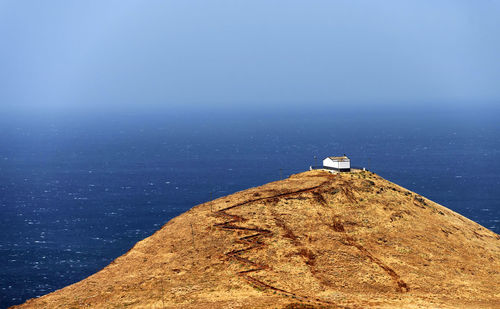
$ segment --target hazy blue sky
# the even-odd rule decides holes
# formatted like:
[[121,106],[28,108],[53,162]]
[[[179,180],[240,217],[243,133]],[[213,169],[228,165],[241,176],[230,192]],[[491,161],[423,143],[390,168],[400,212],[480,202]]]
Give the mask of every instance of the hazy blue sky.
[[169,108],[230,105],[277,106],[351,103],[362,104],[416,104],[433,102],[443,104],[494,104],[500,101],[500,1],[423,1],[353,1],[274,1],[270,0],[228,1],[124,1],[80,1],[60,0],[42,1],[0,0],[0,103],[5,109],[70,110],[78,107],[95,108],[131,106],[149,108],[153,105]]

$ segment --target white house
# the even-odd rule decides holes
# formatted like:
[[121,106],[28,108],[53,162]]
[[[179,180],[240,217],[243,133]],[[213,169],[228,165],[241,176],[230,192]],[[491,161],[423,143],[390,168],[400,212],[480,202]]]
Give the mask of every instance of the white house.
[[323,160],[323,167],[327,168],[328,169],[332,169],[340,171],[350,171],[350,160],[345,154],[344,156],[336,157],[328,157]]

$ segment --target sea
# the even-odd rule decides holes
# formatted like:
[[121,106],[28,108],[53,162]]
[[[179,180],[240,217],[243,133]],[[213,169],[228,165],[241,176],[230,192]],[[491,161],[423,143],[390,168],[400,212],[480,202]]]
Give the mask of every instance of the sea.
[[364,167],[391,181],[429,198],[475,221],[496,233],[500,232],[500,109],[492,106],[477,108],[455,107],[451,104],[440,108],[431,106],[405,108],[390,106],[380,108],[318,107],[307,109],[290,107],[270,110],[266,108],[203,108],[179,110],[144,110],[68,111],[60,113],[0,115],[0,308],[5,308],[48,293],[83,279],[98,271],[131,248],[136,242],[149,236],[174,217],[203,202],[308,170],[310,165],[318,165],[325,156],[348,154],[353,166]]

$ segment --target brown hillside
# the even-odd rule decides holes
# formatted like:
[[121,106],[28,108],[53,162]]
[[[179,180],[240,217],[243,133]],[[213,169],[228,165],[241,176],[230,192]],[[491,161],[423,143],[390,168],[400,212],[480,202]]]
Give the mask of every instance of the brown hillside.
[[42,297],[30,300],[18,308],[320,308],[500,308],[500,236],[452,211],[369,172],[348,173],[336,175],[320,171],[309,171],[286,179],[236,193],[195,207],[170,221],[152,236],[139,242],[128,252],[97,273],[77,283]]

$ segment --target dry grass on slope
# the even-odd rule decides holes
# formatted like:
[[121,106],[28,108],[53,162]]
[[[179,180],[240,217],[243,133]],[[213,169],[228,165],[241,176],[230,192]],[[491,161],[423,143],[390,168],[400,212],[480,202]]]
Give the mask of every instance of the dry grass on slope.
[[350,173],[335,175],[320,171],[309,171],[286,179],[243,191],[197,206],[170,221],[155,234],[138,243],[128,252],[99,272],[82,281],[50,294],[27,302],[19,308],[264,308],[458,308],[494,308],[500,301],[500,236],[444,207],[368,172]]

